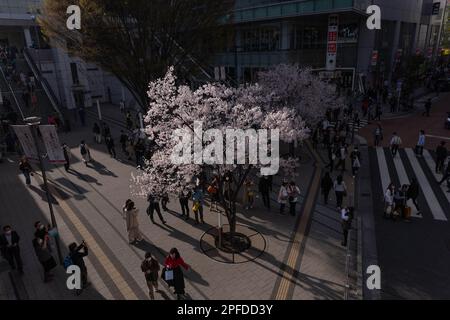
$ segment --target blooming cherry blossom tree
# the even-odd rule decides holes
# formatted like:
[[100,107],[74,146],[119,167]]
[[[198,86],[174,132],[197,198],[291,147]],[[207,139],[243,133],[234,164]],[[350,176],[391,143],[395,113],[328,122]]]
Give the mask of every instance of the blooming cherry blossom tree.
[[[328,88],[307,71],[296,69],[302,74],[295,76],[291,69],[283,66],[271,73],[263,73],[262,84],[254,84],[233,88],[217,83],[208,83],[195,90],[185,86],[177,86],[174,70],[170,68],[164,78],[151,82],[148,91],[150,102],[147,114],[144,120],[146,124],[145,133],[157,147],[150,160],[146,161],[146,166],[132,177],[132,193],[136,196],[145,197],[149,194],[160,197],[166,193],[178,194],[183,190],[195,188],[195,178],[203,174],[216,175],[218,182],[219,205],[224,208],[232,234],[236,226],[236,204],[238,195],[247,176],[255,169],[262,168],[262,164],[244,164],[208,163],[196,161],[181,164],[171,161],[174,150],[179,143],[172,133],[181,130],[187,134],[182,136],[191,140],[199,139],[202,143],[203,148],[207,148],[214,141],[195,131],[194,121],[202,121],[203,130],[215,129],[225,141],[226,130],[231,128],[244,130],[255,129],[279,130],[280,141],[287,143],[308,139],[308,130],[303,117],[314,119],[313,114],[324,114],[326,100],[313,96],[319,91],[325,92]],[[297,164],[294,158],[280,159],[280,169],[287,175],[293,175]],[[271,81],[280,81],[282,70],[289,70],[290,81],[299,81],[301,84],[272,84]],[[193,148],[189,148],[190,155],[195,160]],[[302,88],[306,94],[294,92]],[[308,107],[314,108],[313,112],[306,111]],[[312,105],[318,101],[322,103],[318,106]],[[297,102],[301,106],[294,107]],[[223,155],[215,154],[218,158]],[[249,141],[245,141],[248,148]],[[248,152],[245,157],[248,161]]]

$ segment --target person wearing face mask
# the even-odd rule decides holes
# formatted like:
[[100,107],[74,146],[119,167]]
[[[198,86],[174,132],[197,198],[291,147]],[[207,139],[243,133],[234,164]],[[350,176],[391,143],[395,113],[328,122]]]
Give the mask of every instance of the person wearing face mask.
[[12,269],[17,269],[20,274],[23,274],[23,266],[21,257],[20,252],[20,247],[19,245],[20,237],[16,231],[12,230],[11,226],[7,225],[3,227],[3,233],[0,237],[0,249],[2,254],[9,263]]
[[144,272],[147,284],[149,291],[149,295],[151,300],[154,300],[154,292],[159,292],[158,285],[158,273],[160,269],[160,268],[159,264],[157,260],[153,258],[150,252],[145,253],[145,258],[141,265],[141,269],[143,273]]
[[48,238],[40,239],[42,238],[35,237],[32,242],[34,247],[35,253],[39,261],[42,265],[44,269],[44,282],[46,283],[52,280],[53,275],[49,272],[57,266],[57,264],[50,252],[47,245],[48,243]]

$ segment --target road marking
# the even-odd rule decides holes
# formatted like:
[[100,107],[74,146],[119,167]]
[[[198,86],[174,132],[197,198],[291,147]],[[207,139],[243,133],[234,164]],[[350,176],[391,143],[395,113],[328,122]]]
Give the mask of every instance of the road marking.
[[132,300],[138,300],[138,298],[131,289],[128,285],[126,281],[111,261],[106,254],[99,246],[95,245],[97,243],[95,239],[78,217],[70,207],[61,195],[58,190],[55,189],[53,185],[49,183],[48,186],[50,192],[58,198],[58,203],[62,210],[66,216],[76,228],[83,240],[84,240],[89,244],[94,244],[91,246],[89,246],[90,251],[96,256],[99,261],[105,261],[102,264],[108,275],[113,281],[115,283],[119,283],[123,282],[125,284],[121,287],[117,287],[125,299]]
[[[435,171],[435,167],[436,165],[434,160],[428,150],[424,149],[423,152],[423,156],[425,161],[436,179],[436,181],[440,181],[442,177],[441,176],[441,175],[436,173]],[[445,189],[444,184],[441,184],[441,188],[443,192],[443,193],[446,197],[448,202],[450,203],[450,193],[446,192],[446,187]]]
[[426,137],[435,138],[439,139],[450,140],[450,137],[446,137],[433,135],[425,135]]
[[412,167],[418,180],[418,182],[421,187],[424,194],[429,207],[433,216],[436,220],[443,221],[447,221],[447,219],[426,177],[419,163],[413,150],[408,147],[405,151],[408,157]]
[[379,172],[382,185],[383,192],[383,196],[384,194],[391,181],[387,164],[385,157],[384,149],[381,147],[377,147],[376,150],[377,155]]
[[[399,178],[401,186],[402,185],[407,184],[407,185],[411,184],[407,174],[402,161],[400,157],[396,157],[393,159],[397,174]],[[418,212],[411,199],[409,199],[407,203],[407,204],[411,209],[411,216],[418,218],[422,218],[422,215],[418,215],[417,212]]]
[[313,209],[316,196],[318,189],[321,176],[321,169],[317,166],[314,175],[312,184],[308,192],[308,196],[306,201],[299,226],[293,240],[293,244],[290,251],[286,265],[287,265],[287,269],[283,271],[282,278],[278,291],[276,295],[275,300],[286,300],[290,286],[294,280],[294,268],[300,253],[301,247],[305,237],[306,228]]

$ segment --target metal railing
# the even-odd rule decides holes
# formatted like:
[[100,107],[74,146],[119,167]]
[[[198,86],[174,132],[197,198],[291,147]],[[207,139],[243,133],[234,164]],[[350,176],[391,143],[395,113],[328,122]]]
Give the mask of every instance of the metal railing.
[[50,85],[45,77],[44,77],[34,61],[33,57],[30,53],[28,48],[24,48],[24,57],[32,71],[34,75],[41,85],[50,101],[54,110],[58,113],[59,118],[64,122],[64,117],[61,111],[61,106],[59,101],[53,91]]
[[23,112],[22,108],[21,108],[14,91],[11,86],[11,85],[7,79],[5,75],[2,67],[0,65],[0,70],[3,78],[7,86],[8,86],[11,93],[16,104],[17,108],[21,115],[22,119],[25,119],[25,116]]

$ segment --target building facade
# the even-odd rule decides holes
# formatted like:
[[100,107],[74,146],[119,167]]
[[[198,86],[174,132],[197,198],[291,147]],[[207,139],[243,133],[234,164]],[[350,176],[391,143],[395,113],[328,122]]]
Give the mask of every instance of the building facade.
[[[376,78],[389,78],[395,71],[396,64],[409,55],[421,52],[431,58],[437,54],[445,0],[300,0],[296,1],[268,0],[236,0],[233,14],[227,22],[233,25],[233,33],[224,52],[217,55],[216,65],[225,67],[230,76],[242,82],[255,81],[258,71],[279,63],[296,63],[325,71],[328,77],[340,77],[345,86],[350,87],[354,83],[351,79],[360,75],[372,81]],[[368,16],[366,9],[371,5],[378,5],[381,9],[381,30],[369,30],[366,24]],[[330,44],[330,31],[329,26],[330,16],[337,16],[337,38],[335,43]],[[327,62],[330,50],[335,52],[334,72],[330,74]]]
[[88,107],[93,105],[97,99],[101,102],[106,102],[118,104],[122,98],[131,103],[134,99],[127,89],[123,87],[116,77],[102,70],[96,66],[85,62],[79,58],[70,56],[64,51],[45,42],[35,19],[41,12],[42,0],[0,0],[0,45],[15,46],[20,52],[25,48],[40,70],[42,75],[47,81],[62,107],[70,110],[80,107]]

